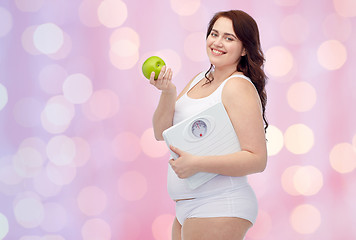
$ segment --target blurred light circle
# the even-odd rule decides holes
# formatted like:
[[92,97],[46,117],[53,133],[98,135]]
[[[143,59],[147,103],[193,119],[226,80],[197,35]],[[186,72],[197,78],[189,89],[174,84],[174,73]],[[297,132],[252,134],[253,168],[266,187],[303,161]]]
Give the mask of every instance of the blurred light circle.
[[317,55],[319,64],[323,67],[328,70],[335,70],[340,68],[343,66],[347,59],[347,52],[345,46],[340,42],[336,40],[327,40],[320,45],[317,51]]
[[76,148],[74,141],[70,138],[64,135],[59,135],[51,138],[48,143],[46,148],[46,152],[49,160],[53,163],[58,166],[62,166],[67,165],[72,163],[76,153]]
[[140,140],[138,136],[137,137],[134,133],[128,132],[122,132],[115,137],[112,142],[112,146],[111,146],[115,156],[120,160],[125,162],[129,162],[134,161],[138,157],[141,152]]
[[15,3],[17,7],[20,11],[27,12],[37,12],[43,6],[44,0],[15,0]]
[[66,240],[63,236],[59,235],[55,235],[51,234],[52,235],[45,235],[39,240]]
[[340,173],[348,173],[353,171],[356,167],[356,148],[351,145],[350,143],[339,143],[333,147],[329,155],[329,160],[332,168],[336,171]]
[[171,239],[172,231],[172,223],[175,217],[174,215],[168,214],[162,214],[164,215],[160,215],[155,218],[152,224],[152,232],[155,240],[164,240]]
[[101,24],[109,28],[114,28],[118,27],[124,23],[124,22],[127,18],[128,13],[127,8],[125,3],[119,0],[103,0],[99,6],[98,11],[97,9],[98,18]]
[[21,147],[14,156],[13,159],[13,166],[16,172],[19,176],[28,178],[36,176],[42,170],[44,162],[44,160],[41,154],[37,150],[37,149],[30,147]]
[[[20,183],[21,182],[23,178],[17,174],[17,173],[12,165],[6,165],[8,166],[4,166],[0,167],[0,182],[1,182],[7,185],[16,185]],[[2,160],[1,158],[0,160]]]
[[77,74],[73,74],[68,76],[65,80],[63,84],[63,94],[66,99],[71,102],[75,104],[80,104],[86,102],[90,97],[93,91],[93,88],[91,80],[86,76],[83,74],[79,73]]
[[74,162],[77,167],[79,167],[83,166],[87,163],[91,156],[91,151],[90,146],[86,140],[82,138],[78,137],[75,137],[71,139],[74,141],[75,145],[76,153],[74,158]]
[[296,190],[302,195],[307,196],[315,195],[319,192],[323,185],[323,176],[320,170],[315,167],[311,166],[304,166],[299,168],[298,168],[295,173],[293,178],[293,182]]
[[191,32],[206,31],[205,27],[208,20],[211,16],[209,11],[207,7],[205,5],[201,5],[192,15],[181,15],[179,19],[180,23],[181,26],[185,29]]
[[40,55],[41,53],[35,46],[33,41],[34,33],[36,30],[38,26],[34,25],[26,28],[23,32],[21,36],[21,44],[25,51],[32,55]]
[[43,127],[47,132],[55,134],[61,133],[65,131],[69,126],[75,114],[74,105],[70,102],[62,95],[58,95],[53,97],[47,102],[45,107],[41,114],[41,122]]
[[76,167],[72,164],[62,166],[54,165],[53,163],[49,162],[46,167],[46,173],[50,181],[59,186],[62,186],[70,184],[74,179],[76,176]]
[[99,240],[97,239],[104,240],[108,240],[112,239],[111,229],[110,226],[107,222],[102,219],[98,218],[92,218],[94,219],[90,219],[85,222],[81,229],[82,239],[85,240]]
[[130,69],[136,64],[139,59],[139,53],[138,51],[140,43],[139,36],[137,32],[130,28],[125,27],[115,30],[112,34],[110,38],[110,48],[109,55],[111,63],[118,69]]
[[81,212],[88,216],[93,216],[101,214],[105,209],[107,205],[107,197],[105,192],[101,189],[95,186],[88,186],[81,189],[77,197],[77,203],[79,208]]
[[292,69],[294,64],[294,60],[292,55],[290,51],[287,49],[281,46],[276,46],[267,50],[265,56],[266,54],[266,59],[265,70],[270,74],[273,76],[277,77],[281,77],[287,75]]
[[[159,51],[154,55],[160,56],[165,61],[166,65],[171,67],[172,70],[174,75],[177,75],[180,71],[182,66],[181,59],[180,55],[175,51],[172,49],[164,49]],[[143,61],[141,65],[140,63],[140,67],[141,67],[143,63]],[[145,59],[147,59],[146,57]]]
[[267,146],[267,148],[268,156],[272,156],[276,155],[280,152],[283,147],[284,143],[283,134],[281,130],[275,126],[273,125],[269,125],[266,132]]
[[63,83],[67,76],[67,71],[61,66],[57,64],[50,64],[41,69],[39,75],[39,82],[42,90],[47,93],[50,94],[58,94],[62,93]]
[[55,196],[61,192],[62,187],[52,182],[45,171],[43,171],[33,178],[33,184],[34,190],[42,196],[48,198],[46,197],[51,197]]
[[143,133],[140,140],[140,144],[143,152],[148,156],[154,158],[162,157],[167,154],[168,150],[168,148],[165,142],[163,141],[157,141],[154,136],[153,128],[149,128]]
[[37,199],[29,197],[26,197],[22,199],[17,201],[14,205],[14,213],[16,221],[23,227],[26,228],[35,228],[39,226],[42,222],[44,219],[44,208],[41,202]]
[[5,107],[8,101],[8,95],[7,90],[4,85],[3,86],[0,82],[0,111]]
[[33,98],[22,98],[17,102],[13,108],[13,112],[14,118],[18,124],[19,124],[24,127],[34,127],[38,125],[40,125],[40,115],[43,108],[42,103],[39,101]]
[[53,23],[47,23],[45,24],[39,25],[36,29],[33,36],[34,45],[41,53],[46,54],[52,54],[57,52],[62,46],[64,39],[63,33],[62,29],[55,24]]
[[5,239],[5,236],[8,234],[9,230],[9,223],[7,217],[1,213],[0,214],[0,239]]
[[315,104],[317,98],[315,89],[313,86],[306,82],[299,82],[292,84],[289,88],[287,94],[287,99],[289,104],[291,108],[298,112],[305,112],[311,110]]
[[294,181],[294,177],[296,173],[301,167],[299,166],[291,166],[284,170],[284,171],[281,176],[281,182],[283,190],[290,195],[295,196],[301,195],[299,194],[301,193],[297,191],[295,187]]
[[309,24],[307,20],[302,16],[298,14],[293,14],[286,17],[282,20],[281,27],[281,34],[284,40],[289,43],[294,44],[302,44],[307,38],[309,34]]
[[184,52],[185,54],[190,60],[198,62],[206,60],[207,56],[206,51],[206,45],[201,43],[205,43],[205,32],[196,32],[189,35],[188,35],[184,41]]
[[[52,202],[44,204],[44,220],[41,224],[41,228],[47,232],[58,232],[62,230],[66,225],[68,221],[68,217],[66,209],[61,205],[59,203]],[[51,239],[55,239],[53,235],[53,238],[48,238]],[[57,236],[57,239],[59,239],[59,236]]]
[[293,6],[297,5],[300,1],[301,0],[273,0],[276,5],[283,6]]
[[135,201],[139,200],[143,198],[147,191],[147,181],[145,177],[140,173],[136,171],[129,171],[131,172],[126,172],[120,176],[120,177],[118,181],[118,191],[121,197],[128,201]]
[[5,36],[10,32],[13,27],[13,21],[12,16],[8,10],[2,7],[0,7],[0,38]]
[[175,13],[176,12],[179,15],[184,16],[188,16],[194,14],[199,8],[201,4],[201,1],[199,0],[170,0],[171,7]]
[[84,104],[82,109],[84,114],[89,120],[96,121],[100,121],[112,117],[118,112],[120,104],[119,99],[116,93],[111,90],[107,89],[104,89],[93,92],[93,93],[87,102]]
[[293,229],[297,232],[301,234],[311,234],[313,233],[320,227],[321,223],[321,215],[319,210],[312,205],[308,204],[303,204],[298,206],[297,206],[292,212],[290,216],[290,222],[292,226]]
[[285,145],[286,147],[291,153],[296,154],[304,154],[306,153],[313,147],[314,143],[314,134],[312,130],[307,126],[303,124],[294,124],[294,125],[289,126],[284,135]]
[[348,40],[352,32],[352,24],[350,20],[351,19],[346,18],[334,13],[333,13],[329,15],[328,15],[323,22],[323,30],[324,34],[327,38],[341,41],[345,41]]
[[267,212],[261,209],[259,209],[257,218],[255,223],[253,227],[248,231],[246,235],[246,239],[261,240],[266,239],[272,228],[272,220],[271,215]]
[[103,0],[83,0],[80,5],[79,10],[79,18],[82,24],[83,23],[85,26],[90,27],[95,27],[100,26],[100,22],[99,22],[97,14],[97,10],[99,7],[102,1]]
[[333,0],[334,7],[336,12],[340,15],[344,17],[355,17],[356,15],[356,1],[354,0]]
[[53,60],[58,60],[66,58],[70,53],[72,49],[72,41],[70,36],[65,32],[63,32],[63,43],[61,47],[54,53],[46,55]]

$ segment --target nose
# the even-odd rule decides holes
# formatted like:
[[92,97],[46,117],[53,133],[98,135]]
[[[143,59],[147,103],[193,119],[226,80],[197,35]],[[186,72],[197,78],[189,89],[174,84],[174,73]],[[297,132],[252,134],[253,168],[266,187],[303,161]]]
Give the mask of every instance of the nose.
[[215,46],[221,47],[222,45],[222,37],[221,39],[220,37],[216,39],[214,43]]

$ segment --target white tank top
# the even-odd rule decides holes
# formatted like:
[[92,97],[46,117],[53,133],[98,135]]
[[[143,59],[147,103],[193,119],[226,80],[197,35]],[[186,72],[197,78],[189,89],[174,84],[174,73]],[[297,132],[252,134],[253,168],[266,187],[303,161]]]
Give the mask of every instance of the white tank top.
[[[216,194],[228,189],[234,189],[248,185],[247,178],[246,176],[240,177],[235,177],[220,175],[218,175],[206,183],[193,190],[189,186],[186,180],[178,177],[169,164],[168,165],[167,186],[169,195],[173,200],[191,198],[204,197],[212,194]],[[191,88],[195,86],[199,81],[205,78],[205,73],[203,71],[193,80],[187,92],[181,97],[177,101],[175,105],[175,110],[173,122],[173,125],[206,109],[222,101],[222,93],[224,86],[229,79],[233,77],[239,77],[247,80],[252,83],[248,77],[239,74],[233,75],[226,79],[221,84],[213,93],[206,97],[197,99],[190,98],[187,94]]]

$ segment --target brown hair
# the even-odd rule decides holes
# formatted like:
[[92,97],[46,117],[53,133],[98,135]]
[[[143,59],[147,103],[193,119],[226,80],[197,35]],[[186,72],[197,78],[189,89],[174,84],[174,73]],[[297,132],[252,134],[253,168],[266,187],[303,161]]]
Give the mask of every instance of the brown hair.
[[[246,76],[250,78],[257,90],[262,104],[262,113],[263,119],[265,123],[265,130],[267,129],[268,125],[265,115],[265,108],[267,101],[267,97],[266,93],[265,86],[267,82],[267,77],[264,72],[263,65],[265,60],[264,55],[261,48],[258,27],[255,21],[251,16],[244,12],[240,10],[230,10],[216,13],[210,21],[208,26],[206,38],[209,36],[214,24],[220,17],[224,17],[230,19],[233,24],[234,31],[236,35],[242,43],[246,51],[246,55],[241,56],[240,60],[236,68],[237,71],[242,72]],[[212,75],[210,73],[214,65],[211,65],[209,69],[204,76],[208,79],[208,83],[214,80]],[[209,79],[209,74],[211,77]]]

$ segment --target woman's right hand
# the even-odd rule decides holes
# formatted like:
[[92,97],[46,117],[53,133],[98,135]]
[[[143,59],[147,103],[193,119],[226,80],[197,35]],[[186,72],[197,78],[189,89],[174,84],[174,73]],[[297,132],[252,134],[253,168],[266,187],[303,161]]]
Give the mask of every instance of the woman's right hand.
[[171,93],[176,92],[176,86],[171,82],[173,73],[171,69],[169,67],[167,71],[166,70],[166,66],[163,66],[158,76],[157,80],[154,80],[155,72],[152,72],[150,76],[150,84],[156,87],[157,89],[162,91],[163,92],[168,92],[166,93],[173,92]]

